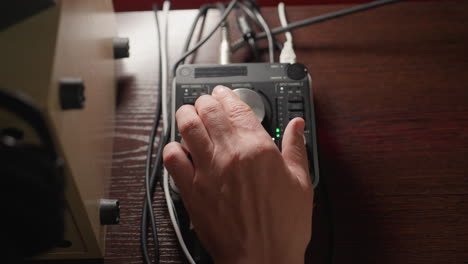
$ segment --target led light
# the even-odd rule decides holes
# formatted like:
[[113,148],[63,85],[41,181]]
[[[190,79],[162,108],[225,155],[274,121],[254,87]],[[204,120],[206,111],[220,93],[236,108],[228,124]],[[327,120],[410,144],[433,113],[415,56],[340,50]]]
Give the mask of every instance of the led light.
[[280,129],[278,128],[276,128],[276,132],[279,133],[280,131]]
[[280,135],[281,134],[276,134],[276,138],[277,136],[279,139]]

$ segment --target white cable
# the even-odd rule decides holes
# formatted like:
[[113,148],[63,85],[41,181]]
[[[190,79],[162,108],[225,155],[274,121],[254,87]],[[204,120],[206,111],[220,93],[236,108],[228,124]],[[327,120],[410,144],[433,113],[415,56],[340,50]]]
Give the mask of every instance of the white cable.
[[[168,21],[170,5],[170,1],[165,1],[163,5],[163,12],[164,18],[162,27],[163,27],[161,38],[161,50],[162,72],[162,109],[164,129],[164,134],[167,135],[168,131],[168,127],[169,122],[168,117],[168,97],[167,93],[168,87],[168,56],[167,43]],[[181,247],[183,252],[190,264],[196,264],[187,247],[184,240],[179,226],[176,218],[175,211],[172,199],[170,194],[169,181],[169,176],[168,172],[166,168],[164,168],[163,175],[163,188],[167,206],[171,222],[173,226],[179,243]]]
[[[288,24],[285,11],[285,4],[282,2],[281,1],[278,5],[278,10],[280,22],[282,27],[286,27]],[[286,32],[285,33],[286,41],[291,41],[292,43],[292,34],[288,31]]]
[[[285,34],[286,40],[280,54],[280,63],[295,63],[296,61],[296,55],[293,48],[292,34],[288,31],[286,31]],[[284,3],[282,2],[278,4],[278,13],[280,21],[282,27],[286,27],[288,24],[286,16],[285,7]]]
[[163,4],[163,10],[162,8],[163,16],[163,20],[161,33],[161,64],[162,88],[161,86],[162,94],[162,112],[163,118],[164,134],[167,134],[168,130],[168,117],[167,100],[168,72],[168,62],[167,39],[167,35],[168,21],[170,5],[170,1],[165,1]]
[[170,194],[169,181],[169,176],[168,172],[166,168],[164,168],[163,177],[163,183],[164,193],[168,210],[170,218],[172,224],[178,240],[183,252],[187,259],[190,264],[196,264],[187,247],[183,238],[182,233],[176,219],[175,211],[172,199]]

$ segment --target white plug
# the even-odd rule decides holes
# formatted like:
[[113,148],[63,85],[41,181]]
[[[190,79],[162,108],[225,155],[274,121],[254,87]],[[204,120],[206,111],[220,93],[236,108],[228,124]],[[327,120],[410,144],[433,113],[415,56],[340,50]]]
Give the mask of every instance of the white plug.
[[[291,64],[296,62],[296,55],[293,48],[292,34],[288,31],[285,34],[286,40],[280,54],[280,63],[291,63]],[[282,27],[286,27],[288,23],[287,22],[285,10],[285,6],[283,2],[282,2],[278,4],[278,11],[280,22]]]

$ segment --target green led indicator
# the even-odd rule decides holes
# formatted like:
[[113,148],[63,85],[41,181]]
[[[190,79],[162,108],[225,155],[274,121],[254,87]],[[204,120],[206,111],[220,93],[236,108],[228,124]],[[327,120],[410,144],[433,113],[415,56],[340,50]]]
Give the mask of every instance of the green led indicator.
[[276,137],[279,138],[280,136],[280,134],[276,134]]
[[276,128],[276,132],[279,133],[280,131],[280,129],[278,128]]

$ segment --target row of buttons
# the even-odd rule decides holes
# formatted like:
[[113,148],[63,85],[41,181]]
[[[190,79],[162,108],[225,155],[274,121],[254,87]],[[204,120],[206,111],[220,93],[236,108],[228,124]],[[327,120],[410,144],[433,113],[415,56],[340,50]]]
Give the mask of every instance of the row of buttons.
[[288,108],[289,112],[288,115],[290,121],[292,119],[298,117],[304,118],[303,110],[304,112],[304,99],[302,95],[289,95],[288,98]]
[[184,91],[183,104],[190,104],[194,105],[196,100],[202,95],[206,94],[208,93],[207,88],[185,88]]
[[304,113],[305,109],[303,96],[300,94],[289,94],[285,96],[279,96],[276,101],[277,105],[277,119],[279,131],[283,132],[288,122],[293,119],[297,117],[304,118]]
[[198,97],[184,97],[183,100],[183,104],[190,104],[194,105],[196,100],[197,100]]

